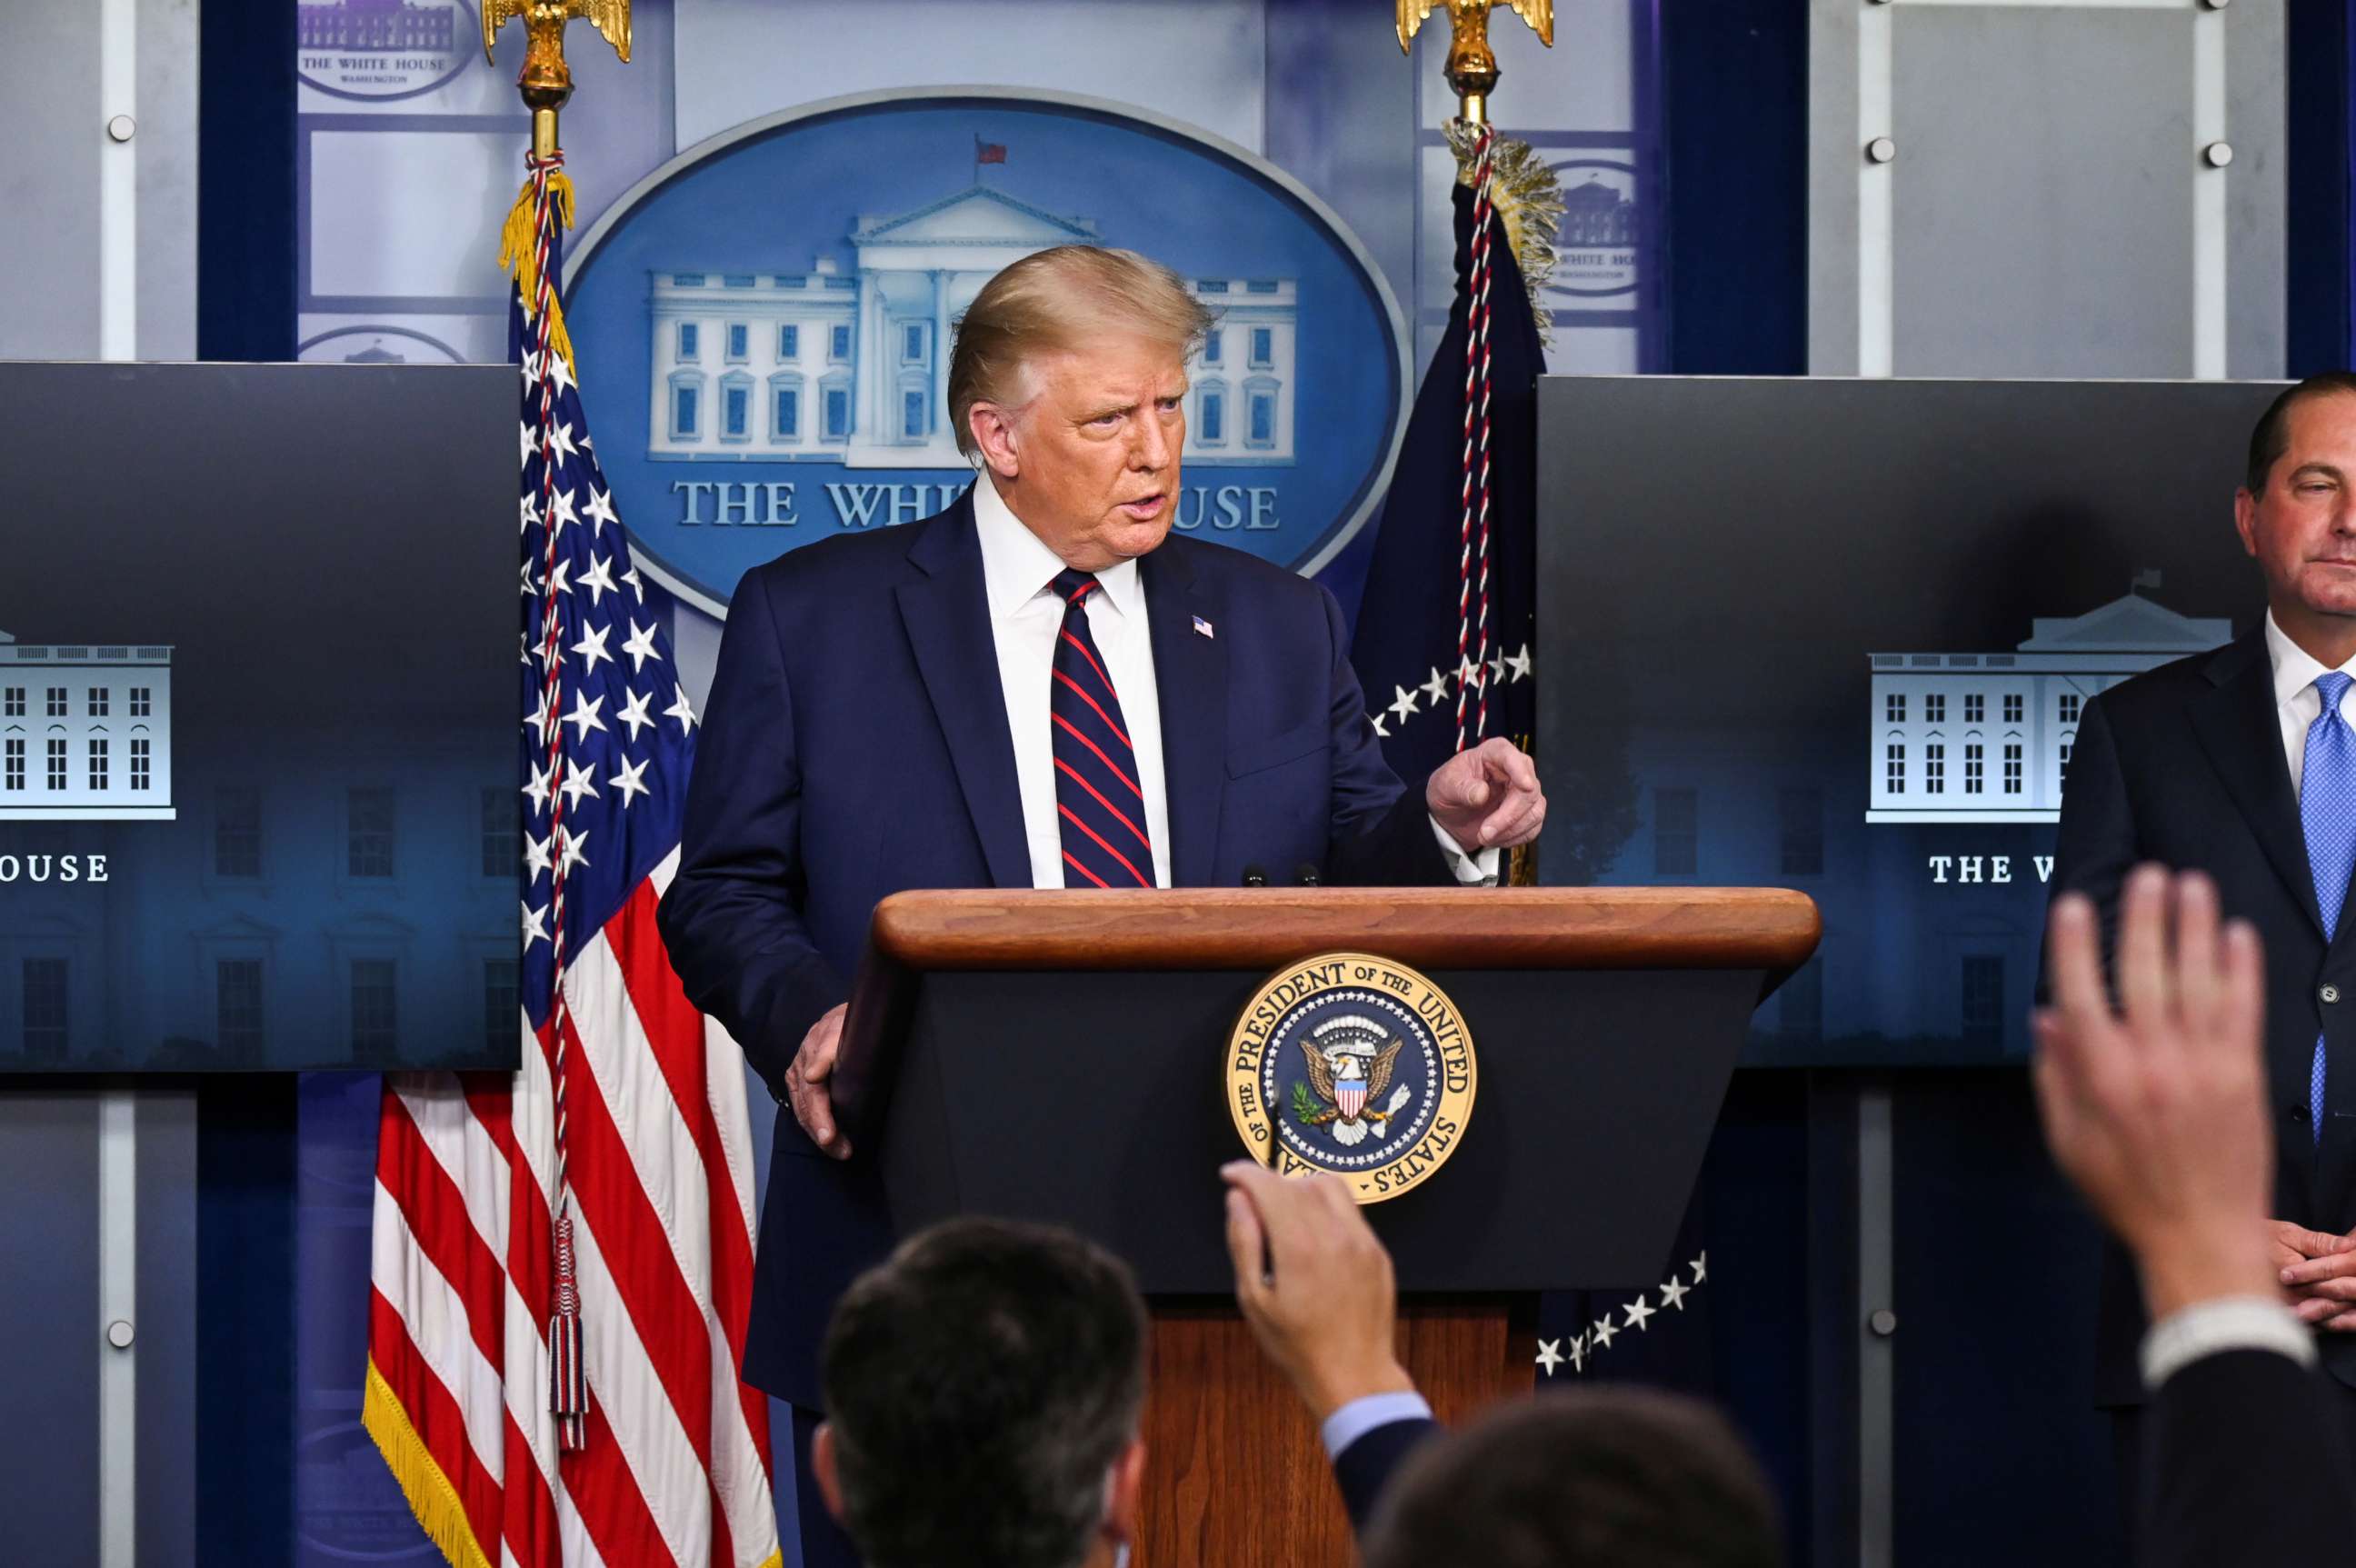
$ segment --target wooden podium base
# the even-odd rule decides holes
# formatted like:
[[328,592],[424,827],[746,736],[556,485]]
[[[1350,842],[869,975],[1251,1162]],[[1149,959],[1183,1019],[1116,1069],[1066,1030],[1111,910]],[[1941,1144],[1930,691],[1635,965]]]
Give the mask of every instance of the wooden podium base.
[[[1344,1568],[1355,1559],[1350,1527],[1315,1425],[1287,1382],[1267,1361],[1232,1305],[1159,1304],[1153,1305],[1145,1430],[1147,1467],[1136,1568],[1207,1568],[1211,1565],[1282,1565],[1286,1568]],[[1442,1423],[1461,1423],[1486,1404],[1533,1391],[1535,1345],[1521,1297],[1484,1296],[1403,1302],[1398,1334],[1401,1359]]]

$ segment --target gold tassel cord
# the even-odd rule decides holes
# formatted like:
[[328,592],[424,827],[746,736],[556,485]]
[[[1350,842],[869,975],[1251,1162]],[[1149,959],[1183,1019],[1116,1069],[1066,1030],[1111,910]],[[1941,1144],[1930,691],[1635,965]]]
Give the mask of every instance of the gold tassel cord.
[[[502,227],[499,265],[511,274],[520,295],[526,321],[534,317],[540,277],[533,180],[527,178]],[[547,184],[559,231],[571,229],[573,220],[573,189],[568,177],[560,169],[550,174]],[[552,286],[550,303],[552,349],[562,358],[577,381],[577,364],[556,292]]]
[[[1559,177],[1527,143],[1499,134],[1492,147],[1493,201],[1528,294],[1543,346],[1552,347],[1552,314],[1542,299],[1558,263],[1557,240],[1564,209]],[[1451,120],[1444,129],[1458,162],[1459,182],[1469,187],[1472,179],[1473,132],[1461,121]]]
[[415,1518],[452,1568],[491,1568],[454,1486],[414,1428],[398,1399],[371,1359],[367,1368],[362,1422],[404,1495]]

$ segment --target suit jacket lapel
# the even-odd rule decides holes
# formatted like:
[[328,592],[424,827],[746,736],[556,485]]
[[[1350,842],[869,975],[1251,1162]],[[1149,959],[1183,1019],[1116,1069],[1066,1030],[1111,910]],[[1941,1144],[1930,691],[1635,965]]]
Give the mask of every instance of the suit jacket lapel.
[[899,611],[995,886],[1029,887],[1032,878],[1012,746],[988,610],[981,558],[970,501],[963,499],[923,526],[908,557],[926,575],[896,589]]
[[[1208,886],[1215,875],[1225,770],[1226,693],[1226,645],[1215,637],[1218,605],[1215,596],[1187,568],[1179,541],[1170,541],[1141,560],[1161,714],[1164,779],[1172,841],[1170,851],[1173,886]],[[1197,616],[1212,630],[1209,636],[1196,630]]]
[[2292,789],[2276,714],[2271,666],[2260,632],[2238,639],[2213,658],[2207,671],[2213,688],[2193,700],[2193,727],[2217,774],[2235,800],[2263,850],[2319,934],[2323,929],[2296,797]]

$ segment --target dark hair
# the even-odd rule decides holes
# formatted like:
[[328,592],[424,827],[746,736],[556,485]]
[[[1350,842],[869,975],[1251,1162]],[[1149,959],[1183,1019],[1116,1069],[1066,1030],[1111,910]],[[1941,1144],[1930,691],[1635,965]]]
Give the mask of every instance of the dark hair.
[[1734,1432],[1715,1410],[1689,1399],[1638,1390],[1582,1390],[1538,1396],[1501,1406],[1464,1431],[1431,1444],[1405,1467],[1376,1518],[1364,1558],[1365,1568],[1437,1568],[1447,1563],[1513,1568],[1776,1568],[1782,1558],[1774,1506],[1765,1481]]
[[2283,456],[2288,446],[2287,417],[2295,404],[2310,397],[2331,393],[2356,394],[2356,373],[2334,370],[2309,376],[2284,391],[2269,405],[2252,432],[2243,485],[2253,496],[2264,494],[2274,465]]
[[1138,1432],[1145,1385],[1145,1310],[1127,1267],[1098,1248],[1062,1230],[1000,1221],[959,1219],[922,1231],[855,1283],[836,1308],[823,1348],[822,1379],[848,1530],[869,1568],[927,1568],[950,1562],[977,1568],[1071,1568],[1084,1559],[1104,1514],[1108,1472]]

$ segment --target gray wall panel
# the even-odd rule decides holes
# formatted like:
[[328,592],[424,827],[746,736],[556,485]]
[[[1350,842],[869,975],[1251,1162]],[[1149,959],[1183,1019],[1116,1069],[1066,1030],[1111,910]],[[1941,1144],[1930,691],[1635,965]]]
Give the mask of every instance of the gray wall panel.
[[0,1092],[0,1512],[8,1562],[81,1565],[98,1562],[98,1455],[97,1359],[104,1349],[98,1325],[97,1096],[90,1091],[11,1088]]
[[102,132],[99,110],[99,27],[95,5],[10,5],[4,48],[0,48],[0,130],[5,133],[6,156],[0,163],[0,276],[9,280],[8,308],[0,312],[0,359],[85,358],[97,351],[100,243],[97,186]]
[[2196,172],[2185,99],[2193,77],[2193,13],[2186,11],[1901,6],[1893,18],[1895,369],[1898,375],[2179,378],[2192,376],[2193,182]]

